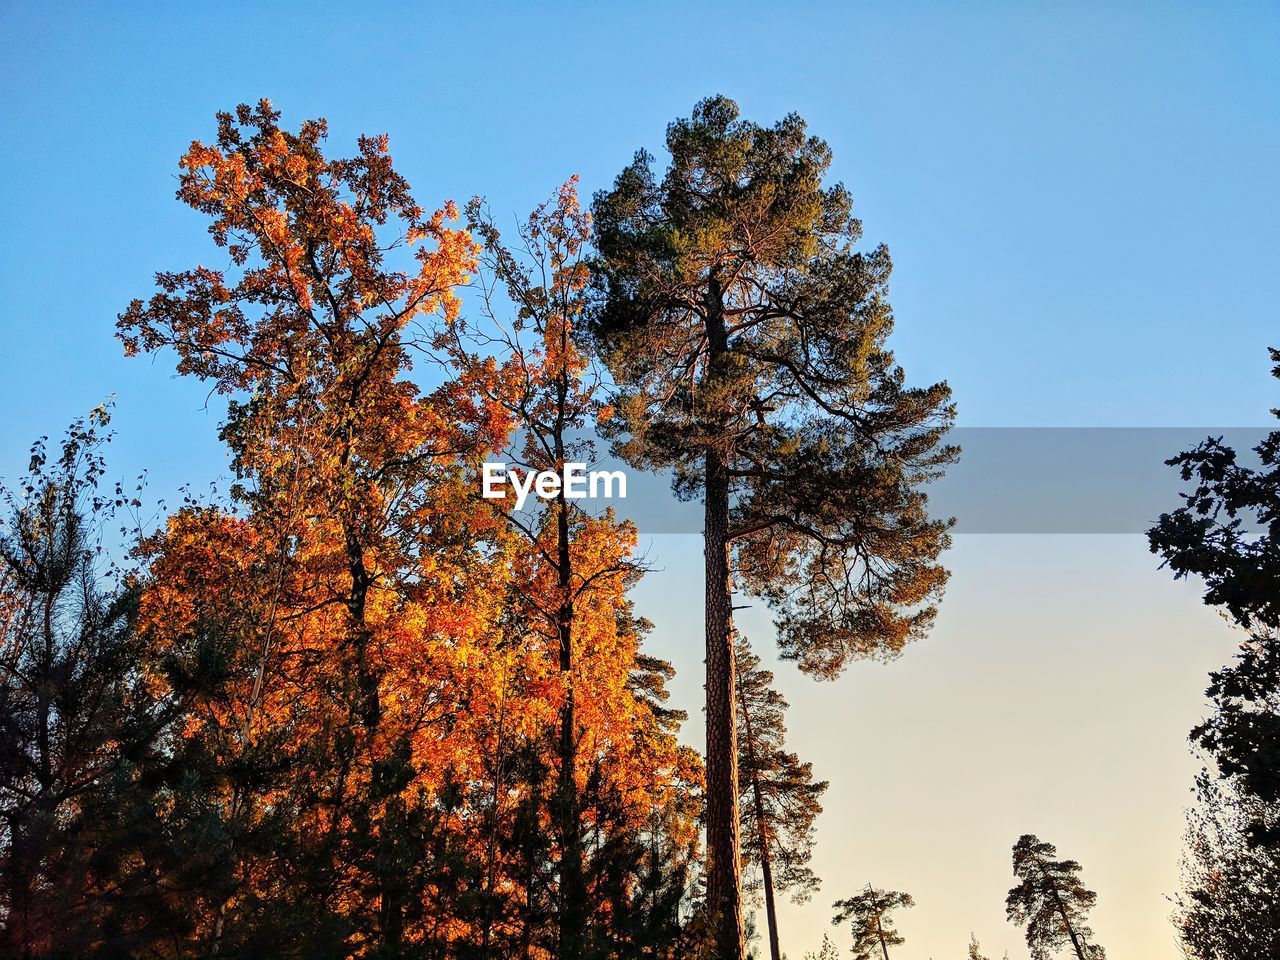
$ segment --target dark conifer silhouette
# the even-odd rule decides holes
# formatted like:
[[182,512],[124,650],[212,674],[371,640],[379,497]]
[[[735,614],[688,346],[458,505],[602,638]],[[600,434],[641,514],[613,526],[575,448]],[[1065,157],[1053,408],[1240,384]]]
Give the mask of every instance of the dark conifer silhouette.
[[889,947],[900,945],[906,941],[893,926],[891,912],[897,909],[913,907],[914,901],[908,893],[874,888],[869,884],[864,892],[854,897],[832,904],[838,912],[832,922],[834,926],[848,922],[852,929],[852,960],[871,960],[877,950],[884,960],[890,960]]
[[43,439],[31,449],[29,476],[2,492],[4,510],[0,520],[0,956],[89,956],[109,947],[118,957],[147,950],[181,921],[182,889],[196,879],[168,841],[161,813],[162,737],[176,716],[173,706],[157,703],[149,694],[142,670],[141,649],[133,629],[137,593],[107,568],[99,551],[104,528],[123,494],[105,489],[101,451],[108,414],[102,407],[73,425],[59,447],[50,450]]
[[1096,903],[1097,895],[1084,887],[1080,879],[1081,864],[1070,860],[1058,861],[1056,847],[1031,835],[1023,835],[1013,847],[1013,871],[1020,883],[1009,891],[1006,903],[1008,920],[1025,927],[1026,941],[1033,960],[1049,960],[1055,951],[1069,943],[1078,960],[1104,960],[1105,953],[1102,947],[1088,943],[1093,934],[1087,923],[1087,915]]

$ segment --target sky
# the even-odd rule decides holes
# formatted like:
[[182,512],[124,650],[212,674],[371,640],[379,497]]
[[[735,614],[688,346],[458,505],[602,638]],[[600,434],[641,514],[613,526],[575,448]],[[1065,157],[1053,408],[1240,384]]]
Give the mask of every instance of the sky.
[[[0,175],[5,225],[0,237],[0,477],[20,471],[28,443],[115,395],[114,471],[128,477],[146,469],[154,497],[227,476],[216,434],[220,407],[199,384],[174,379],[169,358],[125,360],[112,336],[115,317],[131,298],[150,294],[152,273],[214,258],[201,220],[174,201],[176,160],[192,139],[212,137],[214,111],[269,96],[290,123],[326,116],[334,151],[349,149],[358,134],[388,132],[398,165],[426,206],[483,193],[498,216],[516,217],[576,172],[588,192],[606,186],[639,147],[659,150],[665,124],[711,93],[731,95],[759,123],[796,110],[834,149],[833,176],[848,185],[869,241],[887,243],[894,257],[895,348],[912,381],[949,381],[965,426],[1264,426],[1278,393],[1268,358],[1279,299],[1280,7],[1266,3],[962,3],[525,5],[408,3],[33,4],[0,0]],[[946,559],[954,573],[935,632],[892,665],[857,665],[835,683],[817,684],[779,665],[795,746],[830,784],[814,863],[825,884],[813,903],[782,910],[782,937],[792,960],[817,947],[834,901],[871,882],[912,892],[918,905],[900,917],[905,960],[962,956],[971,930],[993,955],[1026,956],[1018,933],[1002,918],[1012,842],[1033,831],[1085,865],[1084,879],[1100,894],[1093,926],[1113,957],[1175,958],[1168,897],[1176,891],[1182,814],[1195,768],[1184,737],[1202,714],[1206,671],[1228,659],[1235,641],[1191,584],[1172,583],[1137,536],[963,535]],[[656,535],[647,542],[654,568],[636,597],[656,626],[652,645],[681,668],[675,695],[695,712],[687,736],[699,742],[701,560],[695,539]],[[751,608],[742,621],[768,661],[773,645],[767,613]]]

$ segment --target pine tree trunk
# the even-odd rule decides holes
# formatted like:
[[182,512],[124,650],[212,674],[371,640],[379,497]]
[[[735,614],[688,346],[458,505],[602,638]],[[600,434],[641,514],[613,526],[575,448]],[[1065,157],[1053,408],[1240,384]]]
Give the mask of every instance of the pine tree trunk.
[[886,942],[883,931],[880,914],[876,918],[877,933],[882,950],[884,960],[889,960],[889,956]]
[[1055,887],[1055,898],[1067,932],[1078,960],[1087,960],[1084,950],[1082,942],[1071,924],[1060,897],[1057,893]]
[[[707,893],[708,907],[715,926],[716,960],[741,960],[744,954],[744,936],[741,914],[741,885],[735,697],[729,558],[729,464],[725,449],[711,445],[705,454],[705,548],[706,594],[705,605],[706,679],[706,810],[708,873]],[[709,285],[707,326],[711,368],[714,375],[728,350],[720,288],[713,277]]]
[[1087,960],[1082,943],[1072,925],[1067,912],[1057,885],[1049,876],[1045,865],[1041,861],[1040,868],[1042,873],[1048,881],[1053,894],[1053,898],[1075,952],[1078,960]]

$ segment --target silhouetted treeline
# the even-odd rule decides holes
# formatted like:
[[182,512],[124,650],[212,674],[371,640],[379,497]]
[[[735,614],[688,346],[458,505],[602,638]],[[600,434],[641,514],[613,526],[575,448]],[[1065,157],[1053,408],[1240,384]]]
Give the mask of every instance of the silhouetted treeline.
[[[1197,781],[1198,803],[1190,815],[1184,884],[1176,919],[1190,955],[1201,960],[1262,960],[1280,955],[1280,635],[1280,431],[1273,431],[1251,452],[1239,452],[1212,437],[1169,461],[1189,485],[1182,507],[1161,517],[1149,533],[1150,545],[1177,577],[1197,577],[1205,583],[1204,602],[1216,607],[1245,635],[1235,661],[1212,675],[1207,693],[1214,711],[1190,736],[1207,763]],[[1272,349],[1273,374],[1280,378],[1280,352]]]

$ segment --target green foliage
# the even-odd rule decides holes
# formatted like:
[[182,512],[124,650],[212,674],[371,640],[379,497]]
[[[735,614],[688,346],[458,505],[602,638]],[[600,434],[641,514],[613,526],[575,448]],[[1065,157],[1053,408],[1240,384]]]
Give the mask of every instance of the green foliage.
[[[1178,469],[1183,482],[1194,483],[1180,508],[1161,516],[1148,534],[1151,551],[1159,554],[1178,579],[1193,575],[1205,580],[1205,603],[1222,608],[1238,626],[1248,629],[1258,626],[1272,631],[1280,626],[1280,551],[1277,547],[1276,517],[1280,515],[1280,431],[1272,431],[1254,450],[1260,461],[1258,469],[1240,464],[1236,450],[1213,437],[1167,461]],[[1272,350],[1273,375],[1280,377],[1280,351]]]
[[665,141],[672,161],[660,179],[643,151],[595,201],[600,297],[594,331],[620,388],[614,425],[622,453],[637,466],[674,469],[678,493],[690,497],[705,485],[703,458],[711,450],[728,460],[739,573],[745,586],[765,597],[776,611],[782,649],[816,675],[833,676],[854,656],[890,656],[929,627],[946,575],[936,560],[947,543],[947,522],[930,519],[921,487],[958,453],[942,441],[954,415],[946,384],[910,388],[886,343],[894,325],[885,290],[892,263],[884,246],[860,251],[861,224],[850,216],[851,198],[842,185],[823,186],[832,153],[793,113],[769,128],[740,119],[734,101],[717,96],[697,104],[691,117],[670,124]]
[[621,455],[636,467],[672,470],[678,497],[703,496],[706,570],[706,661],[708,909],[718,926],[716,951],[725,960],[743,955],[732,603],[735,588],[759,595],[772,607],[783,653],[819,677],[834,677],[855,657],[891,657],[930,627],[947,576],[938,559],[947,545],[949,522],[929,518],[923,489],[959,452],[943,442],[955,414],[946,384],[911,389],[887,344],[894,322],[885,294],[891,263],[886,249],[858,250],[861,229],[843,185],[824,185],[832,154],[795,113],[768,128],[742,119],[732,99],[709,97],[667,128],[668,168],[660,176],[644,150],[593,203],[596,231],[594,340],[618,387],[612,418],[605,422]]
[[1239,792],[1229,780],[1205,771],[1197,778],[1197,805],[1189,815],[1183,889],[1177,900],[1178,910],[1175,917],[1188,956],[1200,960],[1265,960],[1280,955],[1280,856],[1273,838],[1280,819],[1276,805],[1260,803],[1256,798]]

